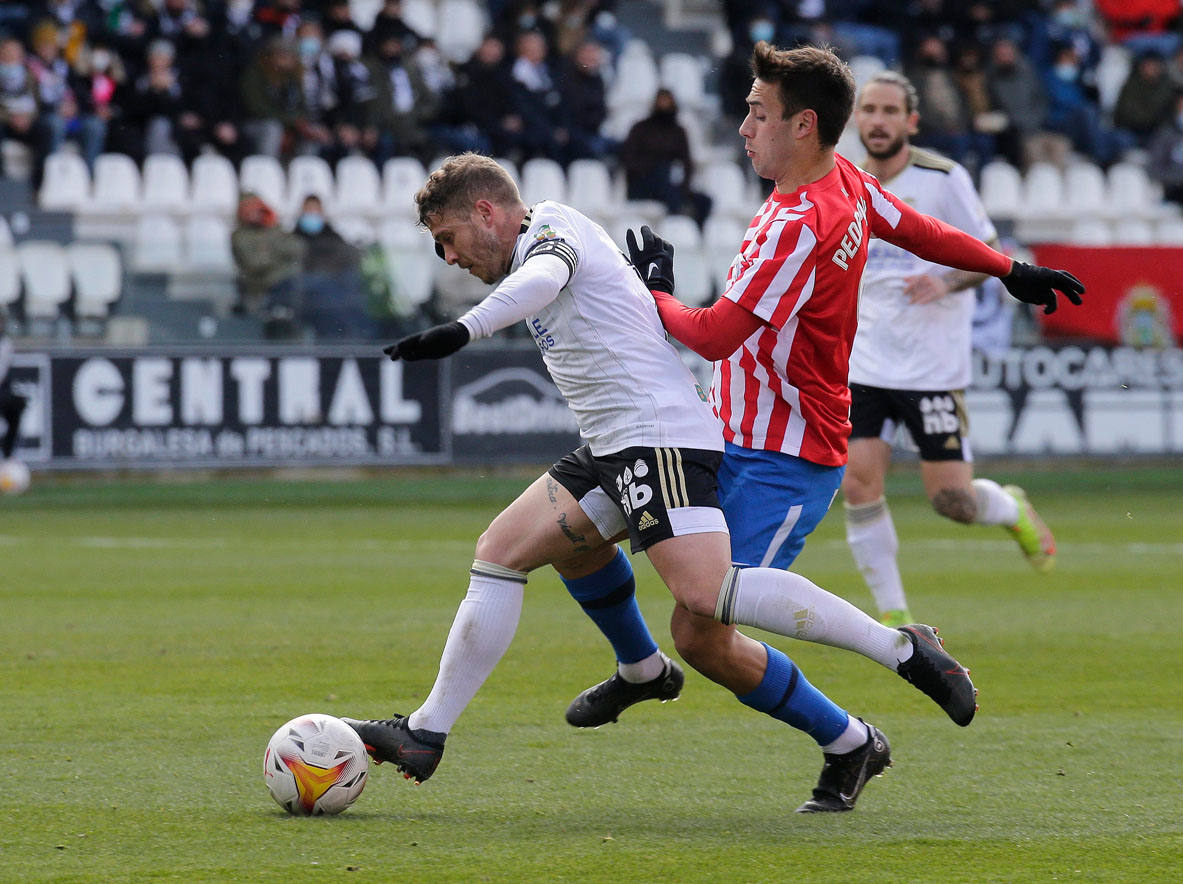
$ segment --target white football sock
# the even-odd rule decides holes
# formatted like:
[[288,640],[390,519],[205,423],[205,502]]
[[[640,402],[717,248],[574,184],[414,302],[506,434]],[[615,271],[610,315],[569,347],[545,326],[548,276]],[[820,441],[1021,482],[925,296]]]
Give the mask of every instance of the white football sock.
[[468,591],[456,614],[442,654],[437,678],[429,695],[422,705],[409,716],[408,725],[413,728],[447,734],[509,647],[519,621],[523,602],[526,574],[477,560],[473,563]]
[[715,615],[721,622],[751,626],[789,637],[851,650],[877,662],[895,672],[899,663],[911,657],[913,646],[909,638],[898,630],[884,626],[847,601],[820,588],[804,577],[795,573],[771,568],[733,568],[729,570],[720,592]]
[[869,736],[869,730],[863,722],[853,716],[848,716],[848,725],[842,734],[832,742],[821,747],[824,754],[846,754],[862,747],[866,743]]
[[893,610],[907,610],[907,603],[897,562],[898,540],[890,512],[884,497],[870,503],[858,505],[845,504],[846,537],[855,562],[870,590],[880,613]]
[[1014,526],[1019,518],[1018,502],[995,482],[989,479],[979,478],[972,481],[977,501],[977,511],[975,522],[980,524]]
[[625,681],[632,683],[643,683],[654,680],[663,674],[669,658],[659,650],[648,657],[632,663],[618,663],[618,672]]

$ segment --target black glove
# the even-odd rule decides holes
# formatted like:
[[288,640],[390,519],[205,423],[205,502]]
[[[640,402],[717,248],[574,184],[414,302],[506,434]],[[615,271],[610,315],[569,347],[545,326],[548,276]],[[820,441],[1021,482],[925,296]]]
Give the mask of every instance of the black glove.
[[1057,307],[1056,291],[1061,292],[1073,305],[1080,305],[1082,301],[1080,295],[1085,292],[1085,287],[1075,276],[1068,272],[1014,261],[1011,272],[1000,280],[1010,294],[1018,300],[1026,303],[1043,306],[1045,315],[1053,313]]
[[640,228],[641,244],[638,246],[633,230],[629,229],[626,233],[626,241],[630,260],[650,290],[656,290],[672,294],[674,287],[673,262],[674,249],[673,245],[657,236],[646,224]]
[[404,337],[396,343],[383,348],[383,352],[393,360],[415,361],[426,359],[440,359],[451,355],[470,342],[470,334],[467,328],[459,322],[450,322]]

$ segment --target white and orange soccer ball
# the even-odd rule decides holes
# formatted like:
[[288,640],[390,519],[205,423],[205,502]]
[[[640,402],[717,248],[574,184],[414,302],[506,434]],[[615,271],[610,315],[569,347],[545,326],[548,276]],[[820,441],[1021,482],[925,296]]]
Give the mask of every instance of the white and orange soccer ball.
[[0,460],[0,493],[8,495],[20,494],[29,488],[30,481],[30,471],[24,463],[15,459]]
[[368,776],[369,760],[364,744],[353,729],[336,717],[315,713],[300,716],[286,723],[276,731],[267,746],[264,762],[265,782],[274,800],[289,813],[296,815],[328,815],[340,813],[352,804],[362,793]]

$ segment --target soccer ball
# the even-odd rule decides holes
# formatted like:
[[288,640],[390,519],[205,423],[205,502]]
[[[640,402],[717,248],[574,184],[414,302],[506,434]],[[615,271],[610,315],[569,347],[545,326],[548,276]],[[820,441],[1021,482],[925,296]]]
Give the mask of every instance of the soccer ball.
[[15,459],[8,459],[0,462],[0,493],[14,495],[22,493],[30,486],[30,471],[24,463]]
[[337,814],[349,807],[361,794],[368,776],[369,760],[364,744],[354,730],[338,718],[323,714],[306,714],[287,722],[276,731],[267,746],[264,761],[265,782],[274,800],[289,813],[296,815]]

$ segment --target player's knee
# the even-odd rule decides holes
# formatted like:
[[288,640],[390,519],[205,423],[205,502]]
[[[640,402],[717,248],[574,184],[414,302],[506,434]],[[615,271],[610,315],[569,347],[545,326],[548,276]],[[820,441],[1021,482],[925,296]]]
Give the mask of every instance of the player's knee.
[[935,511],[942,516],[965,525],[974,522],[977,512],[977,502],[972,490],[968,488],[944,488],[935,492],[931,498],[931,503]]
[[517,571],[526,571],[531,570],[530,563],[515,549],[515,545],[506,541],[494,527],[490,526],[486,531],[481,534],[477,541],[474,554],[476,559],[497,564],[503,567]]
[[699,616],[690,616],[671,624],[671,633],[676,651],[686,663],[701,672],[710,672],[726,656],[727,644],[732,629],[712,620]]

